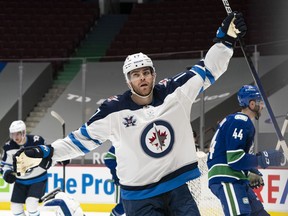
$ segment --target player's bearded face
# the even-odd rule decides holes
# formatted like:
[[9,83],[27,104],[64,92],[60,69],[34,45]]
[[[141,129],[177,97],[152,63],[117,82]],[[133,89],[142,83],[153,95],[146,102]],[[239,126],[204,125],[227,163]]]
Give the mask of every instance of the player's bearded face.
[[256,114],[255,118],[256,118],[257,121],[259,119],[261,115],[261,111],[263,110],[264,106],[265,106],[263,101],[255,101],[255,106],[253,110]]
[[136,94],[138,94],[142,96],[146,96],[150,94],[154,86],[155,74],[153,71],[152,73],[149,67],[145,67],[132,71],[130,74],[130,84]]

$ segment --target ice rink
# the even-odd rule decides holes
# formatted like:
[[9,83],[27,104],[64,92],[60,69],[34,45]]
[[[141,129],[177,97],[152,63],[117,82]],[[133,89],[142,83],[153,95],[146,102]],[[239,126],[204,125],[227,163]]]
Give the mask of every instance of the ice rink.
[[[92,212],[88,212],[84,214],[86,215],[84,216],[109,216],[109,213],[102,213]],[[0,216],[13,216],[13,213],[12,215],[11,211],[0,210]],[[41,213],[40,216],[52,216],[51,214],[47,213]],[[54,213],[53,216],[55,216]]]

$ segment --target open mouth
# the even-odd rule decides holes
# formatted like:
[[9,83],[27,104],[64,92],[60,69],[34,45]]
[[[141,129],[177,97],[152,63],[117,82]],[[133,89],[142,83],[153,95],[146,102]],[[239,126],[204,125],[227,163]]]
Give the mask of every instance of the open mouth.
[[141,84],[140,87],[147,87],[149,85],[147,84]]

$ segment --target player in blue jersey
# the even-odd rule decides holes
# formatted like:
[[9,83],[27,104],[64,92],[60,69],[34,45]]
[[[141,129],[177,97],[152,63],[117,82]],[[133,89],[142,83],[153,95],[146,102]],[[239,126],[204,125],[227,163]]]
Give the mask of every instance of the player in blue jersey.
[[251,152],[255,133],[255,129],[252,120],[260,117],[264,104],[261,96],[256,86],[245,85],[238,91],[238,101],[242,111],[229,115],[221,121],[217,130],[211,142],[207,163],[209,170],[208,174],[209,182],[209,187],[214,194],[220,199],[225,216],[233,216],[237,215],[246,216],[246,215],[263,216],[269,215],[264,209],[262,204],[258,199],[252,189],[259,187],[264,184],[261,173],[257,169],[258,166],[265,168],[269,166],[279,166],[283,157],[283,154],[275,150],[266,151],[260,152],[255,155]]
[[6,182],[10,184],[14,184],[13,190],[11,198],[11,209],[13,214],[19,216],[25,216],[24,209],[24,204],[26,204],[26,208],[30,216],[39,216],[40,214],[38,210],[38,202],[40,198],[44,195],[47,179],[47,171],[44,169],[39,167],[33,168],[28,170],[24,176],[18,176],[14,173],[13,162],[13,156],[20,148],[40,146],[45,144],[44,140],[41,136],[33,135],[26,135],[26,126],[24,122],[20,120],[12,122],[9,128],[10,136],[11,139],[4,145],[3,150],[3,155],[1,163],[3,167],[3,178]]
[[105,164],[110,170],[111,175],[114,182],[115,187],[116,205],[112,210],[110,216],[120,216],[124,215],[124,209],[121,198],[120,192],[120,188],[119,179],[116,172],[117,163],[115,153],[115,148],[112,146],[111,146],[104,158],[104,162]]
[[[117,173],[121,190],[121,195],[126,215],[131,216],[151,215],[156,216],[165,215],[168,208],[174,215],[181,216],[191,215],[196,216],[200,215],[198,208],[188,188],[186,182],[199,177],[200,175],[190,121],[190,117],[192,105],[199,93],[214,83],[227,69],[230,60],[233,54],[233,48],[238,38],[245,35],[247,28],[241,13],[232,13],[226,17],[216,33],[216,42],[208,51],[205,58],[189,69],[181,72],[170,78],[163,79],[156,85],[156,71],[152,61],[147,55],[140,53],[129,55],[124,62],[123,71],[129,90],[120,95],[110,97],[100,106],[92,117],[77,130],[70,133],[66,138],[57,140],[51,144],[50,150],[54,150],[53,161],[60,161],[74,158],[89,153],[107,140],[111,141],[114,147],[117,160]],[[24,156],[47,159],[50,155],[39,148],[25,149],[18,152],[16,157],[17,171],[24,172],[29,166],[29,159],[21,160]]]

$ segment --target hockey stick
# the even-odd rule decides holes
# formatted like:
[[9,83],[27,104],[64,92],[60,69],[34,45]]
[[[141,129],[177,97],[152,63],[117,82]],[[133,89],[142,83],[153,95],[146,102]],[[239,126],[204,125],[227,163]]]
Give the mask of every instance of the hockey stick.
[[62,137],[64,138],[65,136],[65,122],[63,118],[56,112],[53,110],[52,109],[51,114],[55,119],[59,121],[62,127],[62,131],[63,133]]
[[[62,127],[62,136],[64,139],[66,135],[65,134],[65,122],[63,118],[56,112],[53,109],[51,112],[51,116],[52,116],[57,120],[59,121]],[[65,192],[65,188],[66,176],[66,165],[68,165],[64,162],[62,163],[63,169],[63,192]]]
[[[287,113],[284,121],[282,127],[281,132],[284,137],[287,128],[288,122],[288,113]],[[276,146],[276,150],[279,150],[281,146],[281,145],[280,141],[278,141]],[[286,164],[286,159],[288,162],[288,158],[285,157],[285,159],[283,163],[280,164],[283,166]]]
[[[238,37],[241,49],[248,65],[253,78],[260,92],[266,107],[267,111],[269,115],[273,125],[279,141],[278,142],[279,144],[282,148],[286,159],[288,160],[288,148],[283,136],[277,123],[273,112],[269,102],[266,95],[259,77],[253,63],[251,59],[247,54],[246,47],[244,42],[242,38]],[[224,6],[228,15],[233,12],[229,4],[228,0],[222,0]]]
[[49,193],[40,198],[38,202],[40,203],[45,202],[48,200],[49,200],[55,197],[55,195],[61,191],[61,189],[62,188],[58,187],[56,188]]

